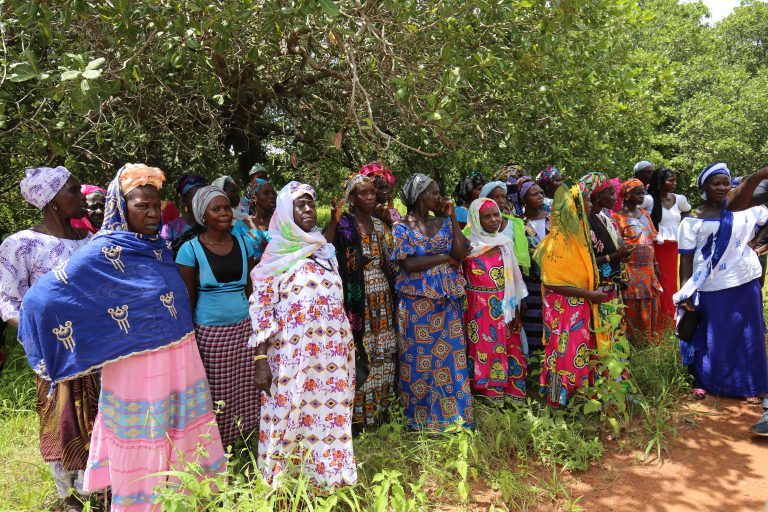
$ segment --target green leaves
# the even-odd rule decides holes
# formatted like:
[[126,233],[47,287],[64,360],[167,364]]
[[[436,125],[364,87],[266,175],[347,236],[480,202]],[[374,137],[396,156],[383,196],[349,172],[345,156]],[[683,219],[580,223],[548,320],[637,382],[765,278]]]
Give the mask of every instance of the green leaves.
[[23,82],[34,79],[38,77],[38,73],[29,63],[22,62],[10,65],[11,73],[8,77],[8,80],[12,82]]

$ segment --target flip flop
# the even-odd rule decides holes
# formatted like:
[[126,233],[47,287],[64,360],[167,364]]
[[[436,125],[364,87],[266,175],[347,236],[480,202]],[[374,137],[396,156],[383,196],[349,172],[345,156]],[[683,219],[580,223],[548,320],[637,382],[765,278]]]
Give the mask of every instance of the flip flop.
[[760,397],[754,396],[750,396],[745,398],[745,400],[748,404],[752,404],[756,405],[762,403],[762,399]]

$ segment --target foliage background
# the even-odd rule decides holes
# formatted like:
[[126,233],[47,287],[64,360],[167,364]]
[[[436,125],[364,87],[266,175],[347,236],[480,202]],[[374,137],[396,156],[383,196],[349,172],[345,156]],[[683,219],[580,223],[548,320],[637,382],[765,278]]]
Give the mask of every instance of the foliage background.
[[489,173],[506,162],[522,163],[532,174],[552,163],[573,178],[593,169],[626,177],[635,161],[646,158],[680,171],[682,189],[689,188],[702,165],[724,159],[736,174],[750,173],[768,161],[768,130],[762,119],[768,105],[768,4],[749,0],[714,27],[706,23],[706,9],[701,3],[679,4],[674,0],[341,0],[250,0],[56,1],[0,0],[0,193],[0,227],[9,232],[29,225],[37,213],[18,196],[17,184],[26,166],[66,164],[85,182],[107,183],[125,161],[143,161],[168,171],[168,198],[180,173],[231,174],[243,179],[254,162],[264,163],[278,186],[292,178],[318,184],[325,202],[338,193],[343,177],[369,160],[381,160],[400,172],[400,179],[417,170],[432,173],[451,191],[459,176],[475,169]]

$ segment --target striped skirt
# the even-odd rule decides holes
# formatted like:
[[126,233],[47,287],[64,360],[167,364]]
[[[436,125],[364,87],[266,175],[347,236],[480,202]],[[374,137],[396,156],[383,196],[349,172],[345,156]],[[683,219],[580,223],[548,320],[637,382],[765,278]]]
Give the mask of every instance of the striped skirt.
[[207,379],[195,342],[195,336],[190,334],[177,344],[152,352],[139,354],[107,364],[102,371],[102,386],[98,413],[94,427],[84,485],[85,490],[91,492],[112,486],[112,512],[142,512],[159,510],[154,491],[157,486],[173,484],[169,477],[160,473],[175,470],[185,471],[187,463],[198,463],[203,471],[210,473],[225,470],[226,463],[217,425],[215,421]]
[[248,340],[252,331],[250,316],[236,324],[221,326],[207,326],[196,324],[195,328],[198,348],[207,375],[222,441],[224,447],[238,440],[246,438],[253,432],[258,432],[260,415],[260,394],[254,384],[255,365],[252,358],[256,355],[256,349],[248,346]]

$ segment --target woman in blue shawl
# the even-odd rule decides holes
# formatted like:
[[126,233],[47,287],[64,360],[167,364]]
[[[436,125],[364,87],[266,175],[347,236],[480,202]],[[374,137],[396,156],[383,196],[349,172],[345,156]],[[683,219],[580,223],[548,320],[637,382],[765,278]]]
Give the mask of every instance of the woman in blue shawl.
[[161,224],[159,189],[165,179],[161,170],[140,164],[127,164],[117,174],[108,189],[104,223],[93,241],[61,267],[38,280],[24,298],[18,334],[33,370],[42,378],[56,384],[102,368],[102,387],[83,488],[92,491],[112,487],[112,511],[139,511],[155,509],[154,488],[167,480],[159,474],[173,468],[176,463],[199,462],[205,471],[220,471],[225,465],[220,436],[214,420],[208,383],[197,348],[187,292],[166,243],[158,234]]
[[704,398],[707,393],[725,396],[745,397],[751,402],[759,403],[758,397],[768,392],[768,375],[760,279],[762,270],[756,254],[749,243],[755,235],[756,227],[768,223],[768,209],[761,205],[741,212],[730,212],[725,207],[725,200],[731,187],[730,172],[725,163],[711,164],[702,171],[698,179],[698,185],[703,193],[704,204],[683,220],[679,230],[680,276],[681,290],[672,297],[680,309],[699,312],[700,320],[690,343],[681,342],[683,363],[688,365],[695,381],[694,398]]

